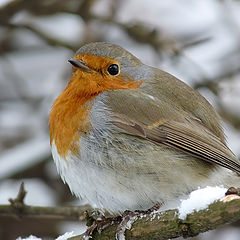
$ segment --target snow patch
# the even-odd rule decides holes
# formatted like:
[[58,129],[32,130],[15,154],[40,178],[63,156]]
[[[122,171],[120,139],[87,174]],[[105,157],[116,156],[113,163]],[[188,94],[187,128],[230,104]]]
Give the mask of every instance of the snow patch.
[[[66,233],[62,235],[55,239],[58,240],[66,240],[74,236],[75,236],[73,231],[71,232],[66,232]],[[39,238],[35,236],[31,235],[30,236],[26,238],[19,237],[15,240],[42,240],[42,238]]]
[[73,231],[71,232],[67,232],[64,234],[58,237],[56,240],[67,240],[69,238],[74,236],[74,232]]
[[19,237],[15,240],[42,240],[42,239],[32,235],[28,236],[30,237],[24,238]]
[[200,189],[200,188],[190,193],[189,198],[185,200],[181,200],[181,203],[178,209],[179,211],[179,218],[184,220],[188,214],[192,213],[192,212],[201,210],[207,208],[209,204],[210,204],[220,199],[225,196],[227,189],[222,186],[218,186],[214,187],[207,186],[207,187]]

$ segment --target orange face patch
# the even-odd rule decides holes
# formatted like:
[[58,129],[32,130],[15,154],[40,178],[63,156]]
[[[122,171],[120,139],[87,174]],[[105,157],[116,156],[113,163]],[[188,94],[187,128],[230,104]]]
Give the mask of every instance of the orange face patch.
[[77,55],[75,58],[85,62],[90,71],[84,71],[83,69],[75,67],[70,81],[68,85],[54,103],[49,118],[50,139],[51,145],[53,140],[54,140],[56,146],[59,154],[64,158],[70,150],[71,154],[76,154],[80,151],[79,146],[79,138],[88,134],[91,129],[91,123],[89,117],[89,111],[93,104],[93,99],[99,94],[107,90],[122,89],[137,89],[143,82],[138,82],[132,79],[121,76],[121,73],[115,76],[110,75],[107,71],[108,67],[112,64],[119,64],[119,62],[111,58],[88,55]]
[[[89,68],[93,70],[92,72],[86,72],[76,69],[75,68],[74,74],[83,76],[90,81],[96,83],[97,87],[96,87],[95,91],[99,91],[99,88],[101,88],[100,92],[101,91],[113,90],[118,89],[135,89],[139,87],[143,82],[139,82],[135,80],[130,78],[124,77],[121,74],[121,67],[119,61],[106,57],[89,55],[78,55],[73,58],[84,61]],[[111,64],[115,64],[119,65],[120,71],[119,75],[114,76],[110,75],[107,70],[110,65],[113,65]]]

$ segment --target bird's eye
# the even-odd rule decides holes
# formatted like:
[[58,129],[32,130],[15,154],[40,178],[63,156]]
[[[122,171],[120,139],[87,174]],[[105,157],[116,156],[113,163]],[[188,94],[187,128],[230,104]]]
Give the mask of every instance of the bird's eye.
[[113,64],[109,66],[107,70],[110,75],[117,75],[119,72],[119,66],[117,64]]

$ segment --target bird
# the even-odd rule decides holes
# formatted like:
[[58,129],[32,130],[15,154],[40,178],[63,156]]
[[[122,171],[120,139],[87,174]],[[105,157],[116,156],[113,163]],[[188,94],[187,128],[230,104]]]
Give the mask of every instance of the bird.
[[114,215],[128,210],[132,211],[149,209],[157,203],[166,203],[179,198],[200,187],[222,185],[226,187],[234,187],[239,184],[240,161],[227,146],[224,133],[219,115],[210,103],[198,92],[179,79],[164,71],[144,64],[139,59],[123,48],[114,44],[103,42],[92,42],[82,46],[69,61],[73,69],[71,78],[67,86],[53,104],[49,118],[49,124],[51,151],[59,173],[62,179],[76,196],[87,201],[92,207],[106,210]]

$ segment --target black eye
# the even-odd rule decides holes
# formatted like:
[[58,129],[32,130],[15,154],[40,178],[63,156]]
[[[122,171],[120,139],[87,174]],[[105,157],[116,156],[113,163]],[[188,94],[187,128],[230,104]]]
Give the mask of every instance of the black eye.
[[113,75],[117,75],[119,72],[119,66],[117,64],[113,64],[109,66],[107,70],[109,73],[109,74]]

